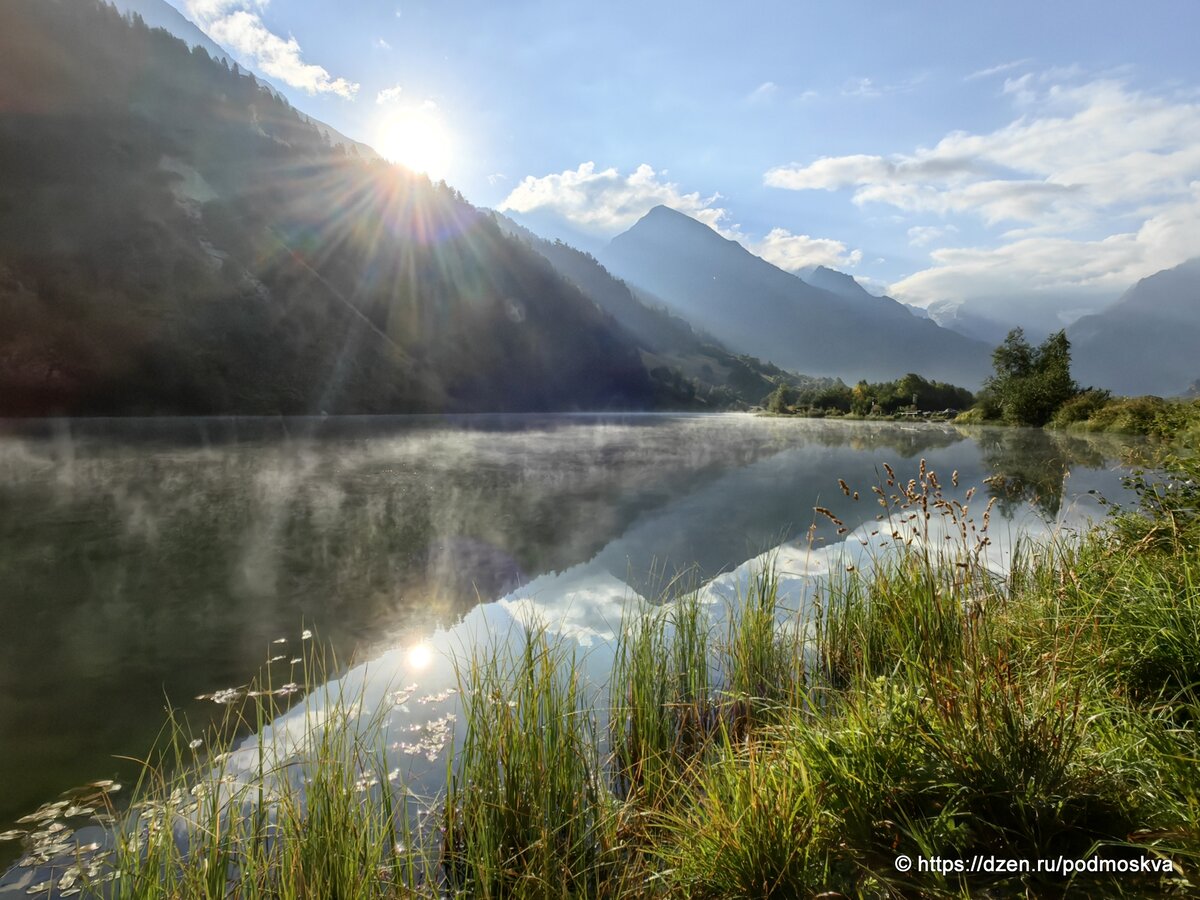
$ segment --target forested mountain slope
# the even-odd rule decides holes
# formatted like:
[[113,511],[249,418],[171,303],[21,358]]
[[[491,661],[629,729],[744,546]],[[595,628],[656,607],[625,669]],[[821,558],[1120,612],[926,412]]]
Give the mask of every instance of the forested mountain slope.
[[641,408],[653,403],[654,388],[629,334],[542,259],[447,187],[334,146],[303,116],[251,78],[168,35],[91,0],[6,0],[0,8],[0,333],[0,414],[275,413]]

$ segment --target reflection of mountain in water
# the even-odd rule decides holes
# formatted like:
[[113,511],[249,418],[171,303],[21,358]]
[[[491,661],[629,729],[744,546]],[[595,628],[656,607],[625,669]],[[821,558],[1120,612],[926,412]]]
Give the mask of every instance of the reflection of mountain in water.
[[[653,594],[647,575],[697,564],[704,578],[735,567],[771,546],[803,534],[820,502],[852,526],[875,515],[867,493],[883,460],[914,470],[920,455],[945,474],[959,468],[964,487],[983,478],[994,464],[1011,470],[1049,456],[1044,434],[1013,444],[1015,430],[990,439],[1008,455],[981,457],[973,442],[951,428],[753,418],[748,416],[662,417],[525,416],[460,419],[228,421],[76,424],[59,432],[0,437],[0,592],[7,617],[0,648],[0,733],[23,738],[0,742],[0,783],[19,786],[5,796],[0,823],[70,785],[112,773],[111,753],[144,753],[160,723],[164,691],[174,702],[243,681],[270,655],[292,656],[296,644],[275,648],[270,641],[312,625],[344,657],[424,633],[460,617],[482,600],[535,594],[539,602],[576,602],[589,625],[620,612],[620,597],[631,589]],[[856,504],[837,489],[839,476],[863,492]],[[79,753],[80,746],[96,746],[98,759]]]

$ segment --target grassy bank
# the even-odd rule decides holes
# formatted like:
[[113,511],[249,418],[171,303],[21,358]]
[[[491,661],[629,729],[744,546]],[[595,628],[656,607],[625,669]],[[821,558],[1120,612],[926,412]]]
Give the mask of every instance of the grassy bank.
[[[148,763],[112,863],[53,875],[86,892],[125,897],[721,897],[1058,895],[1068,886],[1085,896],[1194,895],[1200,843],[1200,466],[1179,460],[1165,479],[1137,481],[1139,504],[1082,539],[1021,548],[1010,573],[999,577],[978,564],[987,540],[987,512],[976,516],[943,495],[936,474],[922,469],[912,481],[889,477],[873,494],[901,549],[869,571],[844,571],[823,588],[804,622],[783,608],[772,571],[760,571],[727,616],[714,620],[695,594],[683,593],[625,619],[609,685],[592,687],[573,648],[540,629],[523,634],[514,649],[498,643],[459,661],[461,750],[447,761],[446,789],[434,796],[413,796],[389,767],[380,720],[351,697],[336,697],[288,749],[262,738],[235,774],[228,736],[261,729],[293,696],[267,684],[232,710],[228,728],[199,745],[180,723],[171,723],[164,753]],[[975,859],[1100,859],[1148,868],[1170,861],[1173,872],[959,873]],[[944,860],[938,872],[898,869],[899,857]],[[953,539],[932,550],[940,519]]]
[[[1089,390],[1080,393],[1062,405],[1047,422],[1046,427],[1077,432],[1140,435],[1160,441],[1195,446],[1200,439],[1200,399],[1166,399],[1155,396],[1129,397],[1113,397],[1105,391]],[[1010,425],[999,416],[988,416],[985,408],[977,406],[958,415],[953,421],[960,425]]]

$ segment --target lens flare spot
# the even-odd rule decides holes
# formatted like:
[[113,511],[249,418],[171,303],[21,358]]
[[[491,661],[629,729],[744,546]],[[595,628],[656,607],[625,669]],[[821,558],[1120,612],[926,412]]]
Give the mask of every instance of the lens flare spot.
[[433,650],[426,644],[421,643],[413,646],[408,649],[406,656],[406,662],[409,668],[413,670],[422,670],[428,668],[433,660]]

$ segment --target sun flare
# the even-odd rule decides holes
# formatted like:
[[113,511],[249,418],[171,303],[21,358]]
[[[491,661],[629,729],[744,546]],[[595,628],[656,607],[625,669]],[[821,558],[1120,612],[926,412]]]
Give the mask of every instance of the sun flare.
[[385,159],[424,174],[435,180],[445,177],[452,157],[453,143],[451,135],[436,107],[423,106],[412,108],[390,110],[377,122],[374,146]]
[[406,654],[406,661],[410,669],[417,671],[423,670],[429,667],[433,660],[433,649],[426,644],[420,643],[409,648]]

